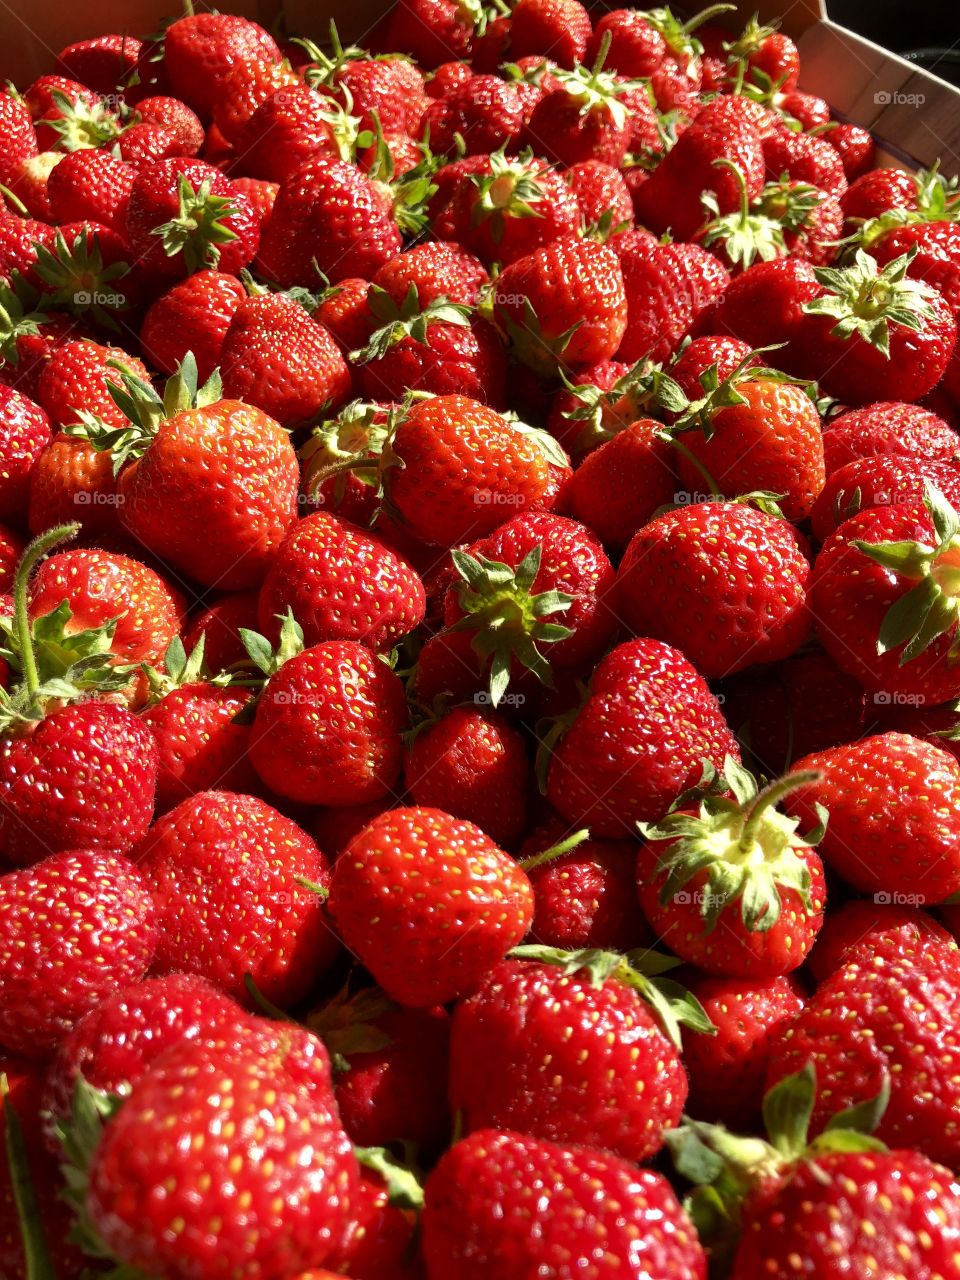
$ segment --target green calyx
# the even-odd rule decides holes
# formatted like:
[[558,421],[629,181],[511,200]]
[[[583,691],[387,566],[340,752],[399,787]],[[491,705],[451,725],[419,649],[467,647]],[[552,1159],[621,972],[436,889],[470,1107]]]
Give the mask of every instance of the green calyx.
[[832,336],[845,340],[856,335],[890,358],[890,326],[898,326],[916,332],[935,315],[929,301],[936,296],[936,290],[924,282],[908,278],[906,273],[916,253],[915,248],[893,260],[881,269],[876,260],[858,247],[852,266],[844,268],[820,268],[815,271],[816,279],[828,292],[804,304],[805,313],[829,316],[838,320],[831,330]]
[[695,399],[688,399],[673,379],[660,381],[658,407],[675,415],[674,421],[664,432],[677,445],[677,435],[690,431],[700,431],[707,440],[712,439],[716,426],[716,417],[723,409],[748,403],[737,387],[747,382],[779,382],[809,388],[810,384],[806,380],[794,378],[777,369],[755,364],[756,357],[778,349],[779,344],[750,351],[738,364],[725,379],[720,379],[718,363],[714,363],[698,377],[703,395]]
[[106,452],[112,454],[114,475],[118,474],[124,465],[144,455],[164,422],[186,409],[210,406],[222,398],[222,385],[218,369],[199,387],[196,360],[192,352],[188,352],[175,374],[166,381],[162,397],[152,386],[115,359],[108,361],[108,366],[118,372],[119,384],[112,381],[107,384],[110,396],[128,420],[128,427],[115,428],[88,411],[79,411],[77,422],[63,426],[64,434],[88,440],[98,452]]
[[493,0],[489,3],[485,3],[481,0],[456,0],[455,7],[459,18],[464,25],[472,28],[477,37],[482,37],[486,34],[489,24],[500,16],[508,16],[510,12],[510,7],[506,0]]
[[221,257],[221,246],[236,240],[239,234],[226,224],[226,219],[235,214],[237,210],[230,197],[211,194],[211,179],[205,178],[195,190],[185,174],[179,174],[177,180],[179,206],[177,215],[166,223],[154,228],[152,234],[159,237],[165,253],[170,257],[182,253],[189,273],[216,268]]
[[328,42],[330,53],[308,38],[294,38],[292,42],[304,50],[313,65],[308,69],[305,79],[312,85],[320,84],[333,85],[336,75],[349,61],[365,60],[371,57],[368,51],[356,46],[343,46],[335,21],[330,19]]
[[424,346],[429,345],[428,328],[435,323],[444,323],[464,327],[469,325],[472,308],[464,305],[451,303],[447,298],[440,296],[421,309],[416,283],[411,283],[402,303],[398,306],[389,293],[375,285],[370,288],[367,301],[368,307],[380,325],[362,349],[350,353],[351,362],[364,363],[383,358],[393,346],[408,338]]
[[73,100],[60,90],[53,90],[52,97],[60,113],[58,118],[45,119],[43,123],[58,135],[55,149],[67,152],[85,149],[101,148],[117,139],[124,129],[120,122],[99,100],[90,105],[81,98]]
[[644,839],[665,843],[655,875],[664,877],[659,896],[662,907],[686,898],[684,888],[696,877],[703,876],[699,910],[707,932],[713,929],[725,910],[739,901],[742,922],[750,932],[767,932],[777,923],[782,910],[781,888],[795,891],[808,915],[814,913],[809,870],[802,854],[821,840],[828,815],[818,807],[819,828],[801,837],[797,831],[799,820],[780,812],[776,806],[788,794],[819,779],[815,771],[793,773],[760,789],[754,777],[731,757],[726,757],[722,774],[705,790],[695,814],[676,809],[657,824],[638,824]]
[[[522,314],[519,320],[512,315],[494,314],[494,320],[504,328],[511,347],[517,358],[536,372],[547,377],[554,376],[560,368],[563,355],[572,338],[584,321],[579,320],[557,335],[545,336],[540,319],[529,297],[524,295],[522,302]],[[496,294],[494,300],[496,306]]]
[[365,988],[351,996],[345,987],[317,1011],[307,1017],[307,1026],[322,1039],[330,1055],[334,1072],[341,1073],[349,1069],[351,1059],[354,1055],[376,1052],[392,1044],[391,1037],[376,1024],[378,1020],[398,1007],[382,990],[376,987]]
[[812,1162],[834,1153],[883,1152],[888,1148],[873,1136],[889,1101],[889,1080],[886,1076],[878,1097],[833,1116],[822,1133],[810,1141],[809,1128],[817,1092],[816,1074],[811,1062],[804,1069],[774,1085],[764,1097],[763,1114],[768,1140],[737,1136],[721,1126],[698,1121],[685,1116],[680,1127],[664,1135],[677,1171],[695,1186],[684,1203],[710,1253],[721,1256],[735,1245],[740,1229],[740,1215],[743,1205],[757,1189],[774,1181],[785,1181],[799,1164]]
[[889,210],[878,216],[864,221],[855,238],[862,248],[869,248],[889,232],[903,226],[929,222],[954,222],[960,220],[960,181],[957,177],[945,178],[936,165],[928,170],[920,170],[915,176],[917,189],[914,209],[900,208]]
[[120,261],[105,267],[97,237],[86,229],[75,237],[72,245],[68,245],[62,233],[58,228],[52,249],[41,243],[35,243],[37,257],[34,270],[50,288],[49,305],[55,308],[64,307],[78,314],[86,314],[105,327],[115,331],[119,329],[114,313],[125,310],[129,305],[126,296],[115,287],[131,271],[128,263]]
[[684,23],[667,7],[644,11],[643,15],[648,24],[657,30],[675,57],[688,60],[703,53],[702,43],[692,34],[700,27],[725,13],[734,12],[738,6],[728,3],[718,3],[701,10]]
[[471,646],[484,660],[491,659],[489,691],[492,705],[497,708],[506,693],[514,661],[531,672],[546,686],[553,687],[552,667],[540,647],[568,638],[574,633],[570,628],[548,620],[553,614],[566,611],[573,602],[573,597],[554,589],[534,594],[533,585],[541,566],[542,546],[535,546],[516,568],[459,550],[451,550],[451,559],[462,580],[458,594],[459,604],[465,615],[449,630],[474,632]]
[[51,316],[42,309],[40,293],[26,282],[17,270],[11,273],[11,281],[0,280],[0,356],[5,364],[16,368],[20,362],[19,339],[39,335],[42,325],[48,322]]
[[562,416],[570,421],[583,424],[575,442],[576,452],[582,452],[612,438],[654,409],[672,407],[679,413],[688,403],[679,386],[660,366],[641,359],[605,391],[592,384],[576,384],[571,382],[564,371],[560,371],[566,390],[575,401],[575,406],[563,412]]
[[765,185],[755,205],[756,209],[778,222],[783,230],[796,233],[805,230],[821,202],[821,193],[810,184],[792,182],[784,174],[778,181]]
[[[890,606],[881,624],[877,642],[878,656],[900,648],[899,666],[903,666],[917,658],[939,637],[956,628],[960,615],[960,516],[936,486],[927,482],[923,502],[932,522],[934,542],[901,541],[874,544],[855,539],[851,544],[880,566],[916,584]],[[949,648],[948,661],[960,659],[960,636],[959,632]]]
[[516,158],[507,158],[502,148],[489,156],[491,169],[489,173],[471,175],[469,181],[477,187],[478,194],[472,206],[471,217],[472,226],[487,225],[495,245],[502,240],[507,219],[541,218],[543,214],[534,206],[546,200],[546,192],[537,180],[538,168],[529,151]]
[[384,415],[383,407],[375,403],[356,400],[346,405],[337,416],[318,425],[298,451],[302,466],[302,485],[304,493],[311,499],[316,499],[324,483],[335,477],[334,500],[338,504],[343,495],[348,473],[356,475],[362,482],[375,487],[379,485],[379,460],[393,432],[391,412]]
[[606,32],[601,43],[596,59],[592,68],[578,64],[571,70],[556,69],[552,73],[569,97],[578,104],[581,119],[594,114],[604,114],[618,130],[624,129],[630,114],[628,104],[622,100],[624,96],[635,90],[643,88],[650,94],[649,82],[641,79],[621,79],[613,72],[604,71],[603,66],[609,51],[612,37],[610,32]]
[[[70,1115],[65,1121],[57,1123],[54,1131],[62,1149],[61,1167],[66,1187],[64,1197],[76,1215],[71,1238],[91,1258],[104,1262],[113,1261],[113,1256],[107,1249],[90,1220],[86,1205],[89,1168],[106,1126],[123,1104],[123,1098],[92,1086],[82,1075],[78,1073],[72,1098]],[[140,1273],[123,1270],[109,1274],[129,1280]]]
[[770,261],[785,255],[784,226],[780,220],[760,207],[750,205],[744,174],[737,164],[722,158],[714,161],[715,165],[728,169],[735,176],[740,196],[739,208],[731,213],[722,214],[715,194],[707,189],[701,196],[701,202],[711,216],[702,233],[703,243],[708,247],[720,243],[731,263],[747,269],[755,260]]
[[666,1037],[679,1049],[682,1038],[681,1028],[685,1026],[701,1034],[715,1034],[716,1030],[699,1001],[676,981],[662,976],[680,963],[676,958],[646,949],[622,953],[598,949],[570,951],[531,944],[514,947],[509,954],[510,958],[557,966],[566,974],[584,973],[594,989],[601,989],[607,981],[616,981],[636,991],[649,1005]]
[[393,215],[398,227],[404,234],[412,237],[421,233],[428,225],[428,202],[437,189],[433,176],[439,162],[430,149],[428,134],[420,143],[418,148],[423,158],[415,167],[398,176],[395,173],[395,164],[384,135],[378,113],[374,109],[371,113],[374,125],[374,133],[370,143],[375,148],[373,161],[368,170],[368,178],[380,187],[391,202]]
[[759,22],[759,15],[755,12],[749,19],[735,40],[723,42],[723,48],[728,57],[729,62],[736,62],[758,52],[768,38],[776,33],[779,28],[779,19],[767,24]]
[[284,615],[276,615],[281,623],[279,639],[276,646],[272,645],[269,639],[262,634],[246,628],[239,628],[239,635],[252,665],[267,680],[278,671],[285,662],[303,652],[305,647],[303,630],[294,617],[292,610],[289,607]]

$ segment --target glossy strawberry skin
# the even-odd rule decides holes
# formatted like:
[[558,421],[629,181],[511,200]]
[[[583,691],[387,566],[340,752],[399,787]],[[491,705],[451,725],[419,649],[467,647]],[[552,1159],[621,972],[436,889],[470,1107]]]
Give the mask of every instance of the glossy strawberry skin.
[[102,224],[121,235],[125,234],[125,220],[130,191],[136,176],[136,170],[123,160],[99,150],[85,149],[66,154],[48,177],[47,187],[52,212],[58,223],[88,220]]
[[353,641],[328,641],[310,648],[286,662],[270,680],[258,704],[252,737],[251,759],[261,779],[278,794],[305,804],[352,805],[380,799],[391,793],[402,768],[401,732],[407,727],[408,715],[402,684],[392,671],[365,646]]
[[0,520],[19,523],[25,520],[29,501],[30,477],[34,465],[51,438],[51,427],[48,417],[38,404],[14,389],[0,383]]
[[592,26],[589,13],[577,0],[520,0],[511,13],[510,48],[513,59],[538,54],[549,54],[553,60],[561,66],[569,68],[584,60]]
[[922,503],[925,487],[929,482],[935,485],[955,508],[960,501],[960,467],[949,461],[926,460],[920,457],[894,454],[881,455],[852,460],[832,472],[811,511],[811,523],[814,535],[823,543],[848,519],[862,512],[889,506],[916,506]]
[[[180,1041],[144,1075],[109,1126],[92,1162],[87,1205],[94,1225],[115,1257],[145,1270],[181,1280],[246,1275],[291,1274],[313,1264],[321,1264],[345,1242],[358,1180],[357,1165],[334,1110],[328,1057],[321,1043],[304,1029],[257,1019],[199,1041]],[[254,1131],[261,1155],[255,1162],[246,1158]]]
[[[358,956],[390,997],[405,1005],[428,1008],[476,989],[490,968],[524,937],[532,917],[533,898],[528,879],[521,869],[474,824],[456,819],[438,809],[398,808],[375,819],[352,840],[335,864],[329,904],[337,928],[347,947]],[[410,863],[417,868],[422,893],[411,887]]]
[[181,969],[208,977],[221,989],[247,1005],[252,1001],[243,981],[248,971],[265,999],[285,1007],[294,1004],[337,956],[337,943],[324,919],[317,896],[297,882],[298,876],[320,884],[327,878],[327,864],[309,836],[296,824],[258,798],[211,790],[188,798],[157,821],[134,855],[158,903],[157,969],[163,973]]
[[777,354],[777,366],[800,377],[804,356],[799,344],[800,330],[806,319],[802,307],[820,292],[811,264],[798,259],[781,258],[770,262],[755,263],[732,281],[722,296],[710,324],[718,332],[731,334],[755,349],[773,342],[787,344]]
[[[740,504],[711,502],[678,508],[654,519],[634,536],[622,560],[617,581],[618,611],[637,635],[652,635],[682,649],[701,672],[708,677],[727,675],[756,663],[780,660],[795,652],[809,635],[810,623],[805,596],[809,567],[794,529],[784,521]],[[715,591],[711,579],[718,573],[723,587]]]
[[54,426],[65,426],[77,422],[80,410],[96,414],[111,426],[120,429],[128,422],[109,394],[108,385],[121,386],[119,372],[107,366],[109,361],[117,361],[138,377],[148,379],[149,373],[141,361],[118,346],[107,346],[84,340],[63,342],[45,365],[38,384],[38,399]]
[[808,958],[806,970],[818,987],[841,968],[854,950],[865,955],[875,954],[878,950],[901,945],[908,948],[922,937],[933,937],[950,944],[951,934],[922,908],[879,901],[892,895],[877,894],[872,898],[853,898],[831,910]]
[[202,682],[175,687],[141,713],[141,719],[149,728],[157,745],[159,757],[155,811],[160,815],[190,795],[216,788],[247,794],[258,790],[259,781],[249,760],[250,726],[240,715],[253,696],[249,690],[226,688]]
[[[501,1280],[525,1280],[538,1271],[562,1271],[571,1257],[589,1256],[601,1248],[604,1269],[627,1280],[674,1276],[690,1280],[705,1280],[707,1259],[692,1227],[663,1176],[602,1153],[563,1146],[513,1133],[488,1130],[474,1133],[452,1147],[428,1179],[423,1219],[424,1251],[430,1280],[484,1280],[493,1273]],[[526,1203],[532,1193],[542,1207],[543,1230],[531,1234]]]
[[143,836],[152,818],[157,768],[157,750],[149,731],[127,709],[104,702],[87,701],[54,711],[21,734],[5,734],[0,741],[0,847],[5,862],[26,865],[47,853],[79,848],[103,848],[126,853]]
[[37,155],[38,147],[36,135],[29,110],[23,101],[5,92],[0,99],[0,119],[3,123],[3,145],[0,151],[0,179],[7,185],[17,174],[24,160]]
[[42,1057],[61,1041],[75,1022],[117,986],[141,979],[153,959],[156,936],[155,906],[144,879],[134,865],[118,855],[93,850],[55,854],[32,866],[0,876],[0,915],[4,921],[0,933],[0,971],[3,992],[0,1002],[0,1042],[9,1050],[32,1057]]
[[673,469],[675,451],[661,435],[662,423],[650,418],[640,418],[588,455],[574,473],[567,494],[569,513],[588,526],[606,546],[619,550],[625,548],[637,530],[647,523],[658,509],[674,501],[678,490],[678,480]]
[[166,32],[164,42],[164,68],[176,93],[205,119],[213,115],[225,74],[236,61],[278,62],[281,56],[277,45],[267,31],[248,19],[230,14],[203,13],[179,19]]
[[164,373],[173,374],[187,352],[191,350],[197,361],[198,378],[202,384],[219,364],[222,346],[233,315],[247,294],[239,279],[223,271],[203,270],[177,283],[153,301],[144,317],[140,332],[141,345],[151,364]]
[[79,521],[85,534],[101,539],[124,537],[118,511],[117,484],[109,454],[96,451],[87,440],[56,434],[40,455],[31,473],[27,525],[35,536],[59,524]]
[[628,305],[627,325],[617,352],[618,359],[631,363],[645,358],[660,362],[674,354],[684,337],[704,322],[729,282],[729,274],[716,257],[694,244],[661,244],[637,233],[626,233],[618,247]]
[[658,822],[681,792],[699,780],[705,758],[720,767],[726,754],[739,758],[739,748],[703,678],[679,651],[657,640],[641,639],[617,646],[595,669],[590,695],[552,757],[548,778],[548,797],[554,806],[572,825],[588,826],[594,836],[619,838],[634,834],[636,821]]
[[522,100],[513,85],[495,75],[473,74],[456,86],[447,96],[430,104],[424,114],[421,128],[429,131],[431,147],[439,155],[459,152],[458,136],[462,139],[466,155],[487,154],[512,144],[523,123]]
[[917,456],[929,460],[949,461],[960,457],[960,439],[942,418],[921,406],[895,400],[878,402],[838,415],[825,427],[823,443],[826,469],[828,476],[846,463],[858,458],[886,454]]
[[306,162],[312,159],[339,160],[338,146],[329,119],[333,104],[329,98],[304,84],[294,83],[280,88],[258,105],[244,125],[238,141],[238,149],[244,157],[244,171],[254,177],[283,184]]
[[892,731],[805,757],[794,764],[794,770],[818,769],[822,778],[795,791],[785,801],[786,810],[801,817],[802,822],[815,821],[813,804],[820,801],[832,816],[820,850],[825,863],[861,892],[878,894],[907,893],[914,902],[938,902],[960,889],[960,765],[953,756],[928,742]]

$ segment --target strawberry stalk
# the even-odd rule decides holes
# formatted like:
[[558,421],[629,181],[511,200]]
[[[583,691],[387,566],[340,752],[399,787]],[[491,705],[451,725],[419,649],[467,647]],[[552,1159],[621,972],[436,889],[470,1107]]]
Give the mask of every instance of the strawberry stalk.
[[75,537],[81,529],[79,522],[55,527],[40,535],[31,542],[24,552],[17,569],[14,586],[14,631],[18,643],[24,683],[30,700],[35,703],[40,695],[41,684],[34,646],[28,609],[28,591],[30,578],[39,561],[58,545]]
[[582,829],[575,832],[540,852],[524,859],[519,862],[520,866],[526,873],[555,860],[565,855],[589,839],[590,834],[588,829]]
[[51,1262],[42,1223],[42,1215],[30,1175],[26,1146],[18,1116],[9,1100],[9,1090],[6,1076],[0,1073],[0,1095],[2,1102],[4,1120],[6,1157],[17,1213],[26,1264],[25,1280],[57,1280],[56,1273]]

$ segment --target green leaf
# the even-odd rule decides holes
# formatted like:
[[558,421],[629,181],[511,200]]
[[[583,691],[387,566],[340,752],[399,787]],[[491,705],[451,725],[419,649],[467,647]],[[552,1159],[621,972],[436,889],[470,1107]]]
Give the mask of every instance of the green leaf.
[[781,1080],[766,1093],[763,1102],[763,1114],[766,1130],[773,1147],[786,1159],[796,1159],[806,1150],[808,1133],[816,1095],[816,1074],[812,1063],[808,1063],[802,1070]]
[[853,1130],[860,1134],[872,1134],[878,1127],[889,1105],[891,1087],[890,1076],[885,1071],[880,1092],[874,1097],[835,1114],[826,1125],[826,1131],[831,1132],[839,1130]]
[[423,1188],[415,1173],[390,1155],[385,1148],[355,1147],[354,1152],[359,1163],[364,1167],[370,1169],[379,1175],[387,1186],[389,1204],[404,1210],[420,1211],[423,1207],[424,1201]]

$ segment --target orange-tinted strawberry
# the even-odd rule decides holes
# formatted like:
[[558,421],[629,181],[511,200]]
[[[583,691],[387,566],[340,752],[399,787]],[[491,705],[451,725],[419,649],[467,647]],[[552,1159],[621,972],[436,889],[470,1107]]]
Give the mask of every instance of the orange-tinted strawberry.
[[89,441],[60,433],[55,436],[40,455],[31,473],[28,518],[29,529],[35,536],[57,525],[76,520],[87,534],[100,538],[124,536],[118,513],[120,503],[110,455],[97,451]]
[[233,316],[248,294],[237,277],[220,271],[202,270],[173,285],[169,290],[153,300],[144,317],[140,331],[140,344],[150,364],[169,376],[173,374],[188,352],[192,352],[197,362],[198,378],[204,382],[219,364],[222,345]]
[[121,386],[120,372],[109,362],[116,362],[142,379],[150,377],[143,363],[120,347],[106,346],[86,340],[67,341],[59,346],[43,369],[38,386],[39,401],[55,426],[62,427],[79,422],[81,413],[95,414],[114,429],[125,425],[126,418],[109,393],[109,386]]

